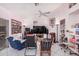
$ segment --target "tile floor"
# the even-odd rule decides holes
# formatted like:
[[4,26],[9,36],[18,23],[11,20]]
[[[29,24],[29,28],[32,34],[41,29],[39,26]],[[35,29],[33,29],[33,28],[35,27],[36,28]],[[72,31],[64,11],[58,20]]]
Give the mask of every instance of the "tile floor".
[[[25,50],[25,49],[19,51],[10,47],[5,49],[1,51],[0,52],[0,56],[24,56]],[[60,49],[62,48],[58,45],[60,44],[55,43],[57,44],[52,45],[52,49],[51,47],[52,50],[51,55],[54,56],[70,56],[69,53],[69,51],[65,52],[64,53],[64,49]],[[37,53],[36,55],[39,56],[40,55],[38,49],[39,51],[39,47],[38,46]],[[25,52],[28,53],[28,52],[29,51]],[[30,51],[30,53],[31,53],[31,52]],[[33,53],[33,52],[32,51],[32,53]]]

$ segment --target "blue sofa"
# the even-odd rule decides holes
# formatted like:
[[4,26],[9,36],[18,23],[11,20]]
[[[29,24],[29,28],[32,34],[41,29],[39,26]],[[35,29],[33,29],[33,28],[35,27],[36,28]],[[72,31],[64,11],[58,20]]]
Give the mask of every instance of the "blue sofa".
[[11,37],[9,37],[7,38],[9,42],[11,47],[18,50],[23,50],[21,49],[25,48],[25,42],[22,43],[18,40],[12,40],[15,38]]

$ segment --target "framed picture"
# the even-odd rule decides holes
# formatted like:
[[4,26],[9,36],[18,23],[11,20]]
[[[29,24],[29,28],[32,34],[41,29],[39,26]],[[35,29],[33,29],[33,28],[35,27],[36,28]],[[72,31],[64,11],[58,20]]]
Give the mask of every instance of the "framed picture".
[[55,24],[55,18],[51,18],[49,22],[49,25],[53,27]]

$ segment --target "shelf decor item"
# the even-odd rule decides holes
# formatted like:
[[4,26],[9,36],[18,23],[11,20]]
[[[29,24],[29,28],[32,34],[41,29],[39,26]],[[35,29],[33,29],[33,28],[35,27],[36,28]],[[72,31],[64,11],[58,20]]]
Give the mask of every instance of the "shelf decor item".
[[21,33],[22,25],[23,24],[19,21],[12,19],[11,20],[11,28],[12,32],[11,30],[12,34],[14,34]]

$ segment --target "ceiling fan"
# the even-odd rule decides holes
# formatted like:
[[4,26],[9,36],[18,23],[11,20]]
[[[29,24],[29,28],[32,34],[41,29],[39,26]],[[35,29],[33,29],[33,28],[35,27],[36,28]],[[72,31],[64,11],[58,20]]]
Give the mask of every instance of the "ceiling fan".
[[38,13],[39,11],[39,17],[43,16],[48,17],[48,14],[49,16],[50,12],[43,12],[39,10]]
[[48,17],[48,15],[52,12],[43,12],[39,10],[38,12],[40,13],[39,16],[39,17],[44,16],[48,18],[50,22],[50,26],[53,28],[55,24],[55,17],[51,18]]

